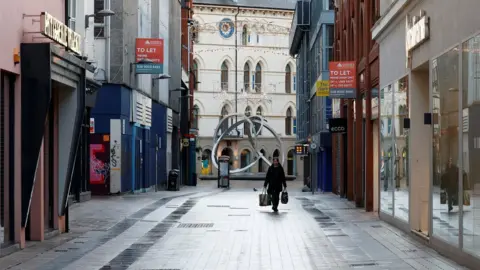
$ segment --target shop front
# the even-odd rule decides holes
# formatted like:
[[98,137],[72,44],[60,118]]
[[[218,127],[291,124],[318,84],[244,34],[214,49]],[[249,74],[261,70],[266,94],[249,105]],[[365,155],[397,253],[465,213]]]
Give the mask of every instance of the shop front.
[[[441,6],[434,0],[419,1],[397,1],[375,26],[372,31],[373,38],[380,44],[380,94],[379,139],[377,181],[378,185],[379,216],[384,220],[426,240],[431,246],[460,263],[475,269],[480,261],[480,196],[480,169],[479,165],[480,129],[475,123],[480,101],[480,84],[478,77],[480,70],[480,19],[473,10],[480,8],[480,1],[455,2],[443,1]],[[446,16],[453,19],[455,24],[445,20]]]

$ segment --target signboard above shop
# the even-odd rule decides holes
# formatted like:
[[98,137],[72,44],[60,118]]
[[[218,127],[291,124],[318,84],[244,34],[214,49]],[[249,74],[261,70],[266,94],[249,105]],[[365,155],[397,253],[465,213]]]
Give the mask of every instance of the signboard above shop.
[[136,74],[163,74],[164,56],[164,40],[157,38],[136,38],[136,68]]
[[330,133],[346,133],[347,131],[347,119],[345,118],[330,118],[329,121],[329,129]]
[[69,50],[81,55],[81,36],[63,23],[59,20],[46,12],[42,12],[40,16],[40,30],[41,34],[55,42],[63,46]]
[[330,84],[330,98],[335,98],[352,99],[356,98],[356,65],[355,61],[346,61],[344,62],[329,62]]

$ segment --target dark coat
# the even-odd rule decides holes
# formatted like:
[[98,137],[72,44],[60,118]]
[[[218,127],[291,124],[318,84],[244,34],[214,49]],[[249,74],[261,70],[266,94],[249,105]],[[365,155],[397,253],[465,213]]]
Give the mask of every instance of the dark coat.
[[264,185],[265,189],[268,185],[267,193],[271,194],[275,192],[281,192],[282,190],[282,185],[285,189],[287,187],[285,175],[283,167],[280,164],[276,167],[273,166],[275,165],[271,165],[268,170],[266,176],[265,183],[264,181]]
[[[459,183],[458,179],[459,169],[456,165],[451,165],[450,167],[446,169],[441,178],[441,189],[445,189],[448,193],[454,194],[458,193],[458,187]],[[463,171],[463,189],[466,190],[470,190],[470,184],[468,180],[467,174]]]

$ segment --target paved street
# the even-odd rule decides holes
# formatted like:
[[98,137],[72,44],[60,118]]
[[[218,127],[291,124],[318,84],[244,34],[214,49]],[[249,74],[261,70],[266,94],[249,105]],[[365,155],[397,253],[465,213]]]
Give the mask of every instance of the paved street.
[[[72,207],[72,233],[60,236],[0,259],[0,269],[183,269],[330,269],[464,269],[378,219],[374,214],[369,214],[355,208],[349,203],[330,194],[319,195],[297,192],[301,187],[290,182],[290,202],[286,205],[281,205],[279,214],[272,213],[270,208],[258,207],[258,195],[260,191],[254,192],[253,187],[261,188],[262,182],[234,182],[231,189],[227,191],[215,189],[216,183],[208,182],[197,188],[187,188],[179,192],[165,192],[98,199]],[[102,209],[92,215],[92,209]]]

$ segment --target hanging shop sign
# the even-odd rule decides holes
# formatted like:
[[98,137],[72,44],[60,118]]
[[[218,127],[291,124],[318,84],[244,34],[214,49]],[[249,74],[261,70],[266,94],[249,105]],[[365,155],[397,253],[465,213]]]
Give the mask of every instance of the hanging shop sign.
[[136,60],[135,69],[137,74],[163,74],[164,56],[164,40],[156,38],[136,38]]
[[347,119],[345,118],[330,118],[329,121],[329,129],[330,133],[346,133],[347,131]]
[[356,98],[356,65],[355,61],[347,61],[343,62],[329,62],[330,84],[330,98],[337,98],[352,99]]
[[309,149],[309,144],[299,144],[295,145],[295,154],[301,156],[303,156],[308,155]]
[[43,11],[40,16],[40,30],[41,34],[57,43],[78,54],[81,54],[80,43],[81,45],[81,36],[63,23],[48,13]]
[[330,88],[329,90],[330,84],[328,80],[317,80],[316,83],[315,88],[316,86],[316,96],[321,97],[328,97],[330,92]]
[[414,49],[420,45],[424,42],[429,39],[430,35],[429,22],[429,17],[425,15],[425,11],[420,11],[420,16],[413,16],[407,15],[406,20],[406,47],[407,53]]

